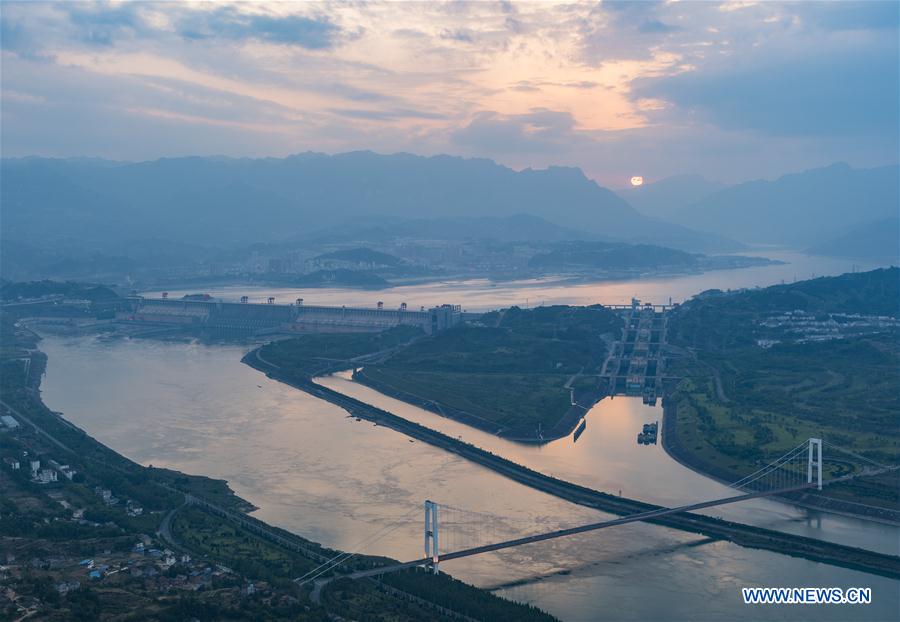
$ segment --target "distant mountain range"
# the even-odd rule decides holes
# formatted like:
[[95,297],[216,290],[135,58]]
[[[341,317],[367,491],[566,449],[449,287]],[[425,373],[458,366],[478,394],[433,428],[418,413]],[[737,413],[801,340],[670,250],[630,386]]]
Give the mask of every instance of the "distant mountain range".
[[813,246],[808,250],[811,254],[889,262],[893,265],[900,265],[900,218],[896,217],[866,223],[853,228],[829,240]]
[[698,175],[683,175],[612,193],[573,168],[515,171],[485,159],[355,152],[331,156],[310,152],[285,158],[239,159],[219,157],[190,157],[131,163],[82,158],[64,160],[40,158],[5,159],[0,162],[1,259],[7,267],[54,266],[62,275],[70,266],[74,274],[89,268],[97,273],[129,264],[171,266],[254,244],[290,244],[328,240],[346,242],[414,238],[552,242],[570,240],[641,243],[703,253],[734,252],[754,243],[777,244],[843,256],[864,251],[871,257],[897,256],[884,223],[898,215],[898,166],[856,170],[844,164],[788,175],[773,181],[753,181],[725,188]]
[[553,241],[598,239],[599,235],[557,225],[543,218],[526,213],[503,217],[470,217],[415,219],[407,220],[389,219],[385,222],[374,222],[350,223],[311,234],[302,238],[318,242],[337,242],[357,240],[380,242],[405,238],[444,240],[492,240],[504,242],[525,241]]
[[783,176],[774,181],[761,180],[748,182],[720,190],[672,214],[670,218],[679,224],[697,228],[748,243],[781,244],[801,248],[817,244],[844,234],[849,230],[874,222],[897,217],[900,206],[900,178],[897,165],[868,169],[854,169],[846,164],[839,163],[826,167]]
[[726,187],[723,183],[711,181],[700,175],[678,175],[662,179],[658,181],[616,191],[618,195],[639,211],[647,215],[665,220],[669,220],[680,211],[693,204]]
[[87,159],[61,160],[34,158],[2,160],[3,237],[32,244],[74,237],[95,244],[112,239],[159,237],[176,242],[203,245],[228,245],[275,241],[362,221],[388,223],[409,220],[503,217],[526,214],[543,218],[558,226],[613,240],[630,240],[699,248],[736,247],[716,237],[648,219],[611,191],[588,179],[580,169],[555,167],[517,172],[488,160],[445,156],[423,157],[406,154],[380,155],[368,151],[333,155],[306,153],[282,159],[179,158],[137,163],[117,163]]

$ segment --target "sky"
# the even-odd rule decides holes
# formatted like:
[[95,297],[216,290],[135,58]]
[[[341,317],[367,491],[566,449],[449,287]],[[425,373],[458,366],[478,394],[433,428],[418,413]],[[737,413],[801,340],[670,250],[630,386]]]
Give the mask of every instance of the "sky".
[[280,156],[307,151],[334,153],[367,149],[382,153],[448,154],[489,158],[517,169],[554,165],[577,166],[604,185],[623,188],[634,174],[651,181],[675,174],[698,174],[727,183],[766,178],[842,161],[861,168],[898,162],[899,2],[359,2],[339,2],[162,2],[3,2],[0,6],[0,148],[4,157],[33,155],[141,160],[189,155]]

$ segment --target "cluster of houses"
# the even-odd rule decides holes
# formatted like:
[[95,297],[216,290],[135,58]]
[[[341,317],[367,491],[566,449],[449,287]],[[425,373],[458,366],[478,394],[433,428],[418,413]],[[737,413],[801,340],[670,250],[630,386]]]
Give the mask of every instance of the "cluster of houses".
[[[94,489],[95,494],[101,497],[107,506],[114,506],[120,504],[120,499],[114,496],[112,490],[97,485]],[[141,516],[143,513],[143,509],[139,504],[132,500],[126,500],[125,505],[126,514],[131,517]]]
[[757,339],[757,345],[765,349],[784,341],[801,343],[832,340],[877,333],[890,329],[900,328],[900,319],[886,316],[834,313],[818,315],[802,310],[794,310],[769,315],[757,324],[769,333],[763,338]]
[[[152,548],[152,540],[145,536],[134,545],[128,558],[118,562],[100,563],[91,558],[81,560],[79,564],[86,572],[87,578],[92,581],[98,581],[124,572],[132,578],[140,578],[155,581],[154,586],[157,590],[175,589],[196,590],[209,585],[214,577],[232,574],[230,569],[221,565],[211,565],[205,562],[192,560],[189,554],[179,554],[167,548]],[[167,571],[177,565],[179,573],[173,577]],[[62,591],[65,581],[56,586]]]
[[3,462],[8,469],[15,471],[21,470],[23,462],[26,462],[29,467],[32,481],[41,484],[47,484],[59,481],[60,473],[65,479],[72,480],[77,472],[68,465],[59,463],[54,460],[48,460],[48,465],[44,466],[39,458],[29,459],[27,451],[23,453],[21,461],[18,457],[12,456],[4,457]]

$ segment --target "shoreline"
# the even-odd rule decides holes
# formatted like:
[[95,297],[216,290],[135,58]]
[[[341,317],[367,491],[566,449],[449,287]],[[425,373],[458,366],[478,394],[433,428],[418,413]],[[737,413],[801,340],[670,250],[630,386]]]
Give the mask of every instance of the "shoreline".
[[[35,361],[34,370],[23,385],[28,415],[21,412],[23,405],[18,399],[14,405],[0,399],[0,404],[22,424],[64,453],[76,456],[79,462],[100,463],[102,469],[127,479],[136,473],[145,475],[145,487],[155,488],[154,494],[173,494],[181,496],[178,502],[144,516],[159,514],[161,521],[149,530],[141,526],[130,530],[120,525],[116,537],[147,539],[146,530],[179,554],[188,554],[187,564],[192,558],[232,573],[246,584],[272,587],[276,596],[285,589],[275,578],[269,583],[244,568],[233,566],[215,545],[210,549],[196,548],[177,539],[173,533],[172,520],[176,513],[188,507],[197,508],[229,524],[246,538],[255,538],[318,564],[328,564],[325,583],[391,564],[396,561],[386,556],[348,554],[253,516],[258,507],[235,492],[224,479],[192,474],[178,470],[142,465],[98,440],[44,403],[40,388],[49,355],[39,349],[40,335],[29,329],[36,339],[34,347],[28,349],[29,359]],[[388,579],[380,576],[361,580],[392,597],[378,611],[395,611],[400,601],[410,601],[426,610],[458,619],[473,619],[432,597],[437,587],[452,587],[461,597],[462,607],[500,611],[514,619],[517,614],[534,612],[534,619],[559,620],[552,615],[533,605],[501,596],[458,580],[446,573],[432,578],[431,572],[416,575],[436,584],[421,586],[413,582],[399,587],[388,584]],[[308,598],[315,605],[323,605],[327,619],[340,620],[347,619],[331,613],[333,604],[323,603],[317,598],[322,586],[318,581],[313,592],[306,592],[300,582],[298,594],[286,594],[300,603]],[[101,473],[84,469],[82,463],[79,473],[88,473],[93,482],[109,483]],[[357,558],[343,567],[334,564],[335,558],[348,556]],[[42,536],[27,534],[22,540],[42,541]],[[296,580],[288,568],[289,584],[293,591]],[[162,588],[168,601],[172,601],[172,589]],[[243,563],[245,553],[239,551],[233,559]],[[126,589],[121,592],[132,597],[133,591]]]
[[[540,436],[530,435],[522,430],[506,428],[496,423],[475,416],[454,408],[441,405],[437,402],[416,396],[369,377],[363,368],[353,370],[352,380],[373,389],[384,395],[480,430],[514,442],[540,445],[569,436],[575,430],[583,416],[598,402],[608,396],[607,390],[592,391],[582,390],[576,396],[576,404],[570,406],[550,429]],[[581,402],[590,403],[584,407]]]
[[[726,485],[740,477],[725,469],[697,458],[682,446],[677,436],[677,406],[671,397],[667,396],[663,399],[663,423],[662,446],[667,455],[683,466],[699,474]],[[837,507],[824,507],[817,501],[822,498],[804,493],[796,493],[805,498],[796,499],[791,497],[774,497],[779,500],[806,509],[900,527],[900,511],[884,508],[884,516],[879,516],[868,513],[855,512]],[[844,500],[834,499],[832,503],[839,504]]]
[[[277,367],[258,356],[259,348],[249,351],[241,361],[270,378],[339,406],[353,416],[369,420],[488,468],[516,482],[580,505],[622,516],[659,509],[659,506],[616,496],[545,475],[479,448],[317,384],[308,378],[297,378],[281,373]],[[900,557],[733,522],[699,514],[683,513],[647,521],[662,526],[730,541],[741,546],[769,551],[892,578],[900,579]]]
[[[230,279],[206,279],[145,283],[136,288],[140,295],[156,293],[166,290],[185,290],[211,288],[265,288],[299,290],[339,289],[376,292],[417,285],[423,285],[463,283],[475,280],[483,280],[495,285],[509,286],[522,282],[518,287],[524,289],[532,286],[529,282],[539,281],[543,284],[603,284],[633,281],[651,281],[656,279],[688,277],[728,270],[743,270],[788,263],[781,260],[738,252],[706,255],[712,259],[723,256],[732,257],[743,257],[751,260],[742,265],[704,266],[671,271],[663,269],[653,272],[643,272],[639,270],[608,273],[585,271],[574,271],[567,273],[552,272],[535,274],[502,275],[496,274],[449,274],[386,279],[386,285],[363,285],[350,283],[296,284],[276,280]],[[230,302],[235,300],[221,299]]]

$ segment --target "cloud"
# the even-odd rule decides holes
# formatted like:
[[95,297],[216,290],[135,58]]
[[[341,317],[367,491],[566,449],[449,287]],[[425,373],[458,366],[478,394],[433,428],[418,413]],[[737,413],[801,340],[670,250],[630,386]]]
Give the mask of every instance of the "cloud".
[[650,19],[643,22],[638,29],[640,33],[649,34],[654,34],[675,32],[682,29],[681,28],[664,23],[657,19]]
[[897,29],[900,21],[900,4],[894,1],[881,0],[849,1],[845,0],[840,2],[819,2],[801,3],[797,8],[799,15],[808,22],[824,29],[836,31]]
[[897,135],[898,128],[899,91],[897,49],[896,41],[886,45],[795,50],[783,51],[774,49],[721,62],[710,63],[695,70],[668,77],[637,79],[632,84],[632,98],[651,98],[668,102],[674,109],[664,110],[656,116],[657,121],[681,119],[689,121],[709,122],[725,129],[752,130],[772,135],[799,136],[871,134]]
[[391,108],[382,110],[364,109],[331,108],[330,112],[343,117],[379,121],[405,119],[447,119],[446,115],[432,112],[398,108]]
[[561,151],[564,147],[580,140],[573,131],[576,125],[573,116],[567,112],[539,108],[521,115],[502,115],[493,111],[480,112],[464,127],[452,134],[452,143],[478,153],[552,153]]
[[10,52],[22,57],[35,60],[44,57],[40,51],[37,43],[27,30],[23,24],[4,15],[0,16],[0,48],[5,51]]
[[338,151],[369,149],[486,156],[514,166],[581,165],[595,176],[643,174],[650,178],[700,170],[728,180],[846,160],[860,166],[897,160],[897,2],[762,2],[720,5],[694,2],[511,3],[505,2],[365,3],[322,0],[315,3],[7,2],[0,12],[3,65],[3,147],[10,153],[96,154],[126,159],[189,153],[280,154],[301,150]]
[[528,81],[520,81],[509,88],[516,91],[523,92],[538,92],[541,90],[539,86]]
[[468,29],[464,29],[463,28],[450,30],[445,28],[440,35],[441,39],[449,40],[467,43],[474,43],[475,37],[472,31]]
[[190,39],[213,39],[219,37],[235,41],[256,40],[314,50],[331,49],[336,43],[343,31],[326,16],[311,17],[299,15],[276,15],[244,13],[232,7],[222,7],[213,11],[205,12],[191,11],[183,16],[178,26],[181,35]]
[[84,3],[64,4],[71,22],[76,28],[77,37],[83,42],[90,45],[103,46],[112,46],[120,37],[141,36],[148,35],[152,29],[145,23],[142,13],[142,3],[132,2],[118,4]]

